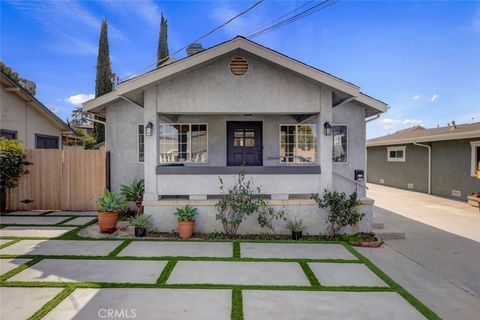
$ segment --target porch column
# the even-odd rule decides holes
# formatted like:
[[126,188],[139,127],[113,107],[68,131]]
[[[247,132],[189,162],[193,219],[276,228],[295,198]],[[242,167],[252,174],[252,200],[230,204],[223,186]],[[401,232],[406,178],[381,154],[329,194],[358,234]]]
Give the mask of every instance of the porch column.
[[152,87],[145,90],[144,97],[144,122],[145,128],[150,121],[153,125],[153,132],[152,136],[144,136],[144,169],[145,187],[144,200],[148,201],[157,200],[157,181],[156,168],[158,164],[158,146],[159,136],[158,125],[159,123],[157,109],[157,87]]
[[320,112],[317,117],[317,163],[321,166],[320,183],[320,187],[319,194],[322,196],[324,189],[332,190],[332,155],[333,141],[332,136],[326,136],[324,133],[324,123],[328,122],[332,125],[332,91],[324,87],[321,87],[320,92]]

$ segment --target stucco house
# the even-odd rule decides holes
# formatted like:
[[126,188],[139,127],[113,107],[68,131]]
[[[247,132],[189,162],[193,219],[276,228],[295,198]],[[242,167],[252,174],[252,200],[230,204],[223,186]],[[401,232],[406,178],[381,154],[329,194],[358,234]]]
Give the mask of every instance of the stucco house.
[[21,142],[24,147],[28,149],[62,149],[65,138],[70,137],[74,139],[78,138],[67,124],[44,105],[22,86],[3,72],[0,72],[1,85],[0,98],[0,135],[10,139],[15,139]]
[[480,192],[480,180],[475,176],[480,158],[480,122],[468,124],[457,124],[453,122],[446,127],[426,128],[422,126],[416,126],[398,131],[392,134],[372,139],[367,141],[367,179],[369,183],[383,184],[389,186],[405,189],[461,200],[466,200],[467,196],[475,192]]
[[[116,91],[86,102],[83,110],[106,116],[106,149],[110,152],[111,186],[114,191],[137,176],[145,178],[144,212],[152,215],[158,228],[163,231],[176,230],[175,208],[187,204],[197,207],[200,213],[195,226],[201,232],[221,231],[221,224],[215,220],[215,204],[220,193],[219,176],[228,187],[232,185],[236,176],[242,171],[271,198],[270,205],[286,207],[291,216],[302,216],[309,233],[318,233],[324,226],[324,214],[309,197],[312,193],[323,193],[324,189],[334,189],[348,193],[358,190],[360,196],[365,198],[365,189],[361,180],[361,171],[365,169],[365,119],[386,111],[387,107],[385,103],[361,93],[358,86],[241,37],[236,38],[204,50],[197,45],[191,48],[187,57],[166,64],[157,69],[118,85]],[[245,233],[261,232],[255,219],[251,217],[238,231]],[[362,228],[370,229],[372,200],[364,199],[362,209],[368,213]],[[355,169],[359,179],[354,181]]]

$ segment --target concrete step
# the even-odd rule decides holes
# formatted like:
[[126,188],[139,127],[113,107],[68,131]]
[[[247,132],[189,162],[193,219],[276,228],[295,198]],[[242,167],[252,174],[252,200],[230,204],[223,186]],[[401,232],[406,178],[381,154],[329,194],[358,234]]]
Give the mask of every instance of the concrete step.
[[373,229],[384,229],[385,227],[385,223],[380,221],[373,221],[373,225],[372,223]]
[[384,228],[380,229],[373,229],[373,231],[377,236],[383,240],[400,239],[405,239],[405,232],[398,229],[390,228]]

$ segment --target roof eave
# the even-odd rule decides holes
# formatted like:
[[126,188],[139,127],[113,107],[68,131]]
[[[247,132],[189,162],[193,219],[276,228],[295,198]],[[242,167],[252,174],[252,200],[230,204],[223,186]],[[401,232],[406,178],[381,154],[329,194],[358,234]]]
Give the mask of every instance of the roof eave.
[[439,141],[454,140],[476,138],[480,138],[480,130],[475,131],[444,134],[432,136],[428,136],[416,138],[411,138],[399,139],[384,141],[367,141],[366,145],[367,147],[374,146],[382,146],[404,144],[418,142],[430,142]]

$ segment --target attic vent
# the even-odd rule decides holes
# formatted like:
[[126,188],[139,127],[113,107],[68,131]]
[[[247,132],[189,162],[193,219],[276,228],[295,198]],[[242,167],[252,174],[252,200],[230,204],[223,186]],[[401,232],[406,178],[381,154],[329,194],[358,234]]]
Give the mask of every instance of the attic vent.
[[247,60],[241,57],[235,57],[237,58],[233,58],[230,63],[230,70],[234,75],[239,76],[243,75],[247,72],[248,68],[248,64]]

